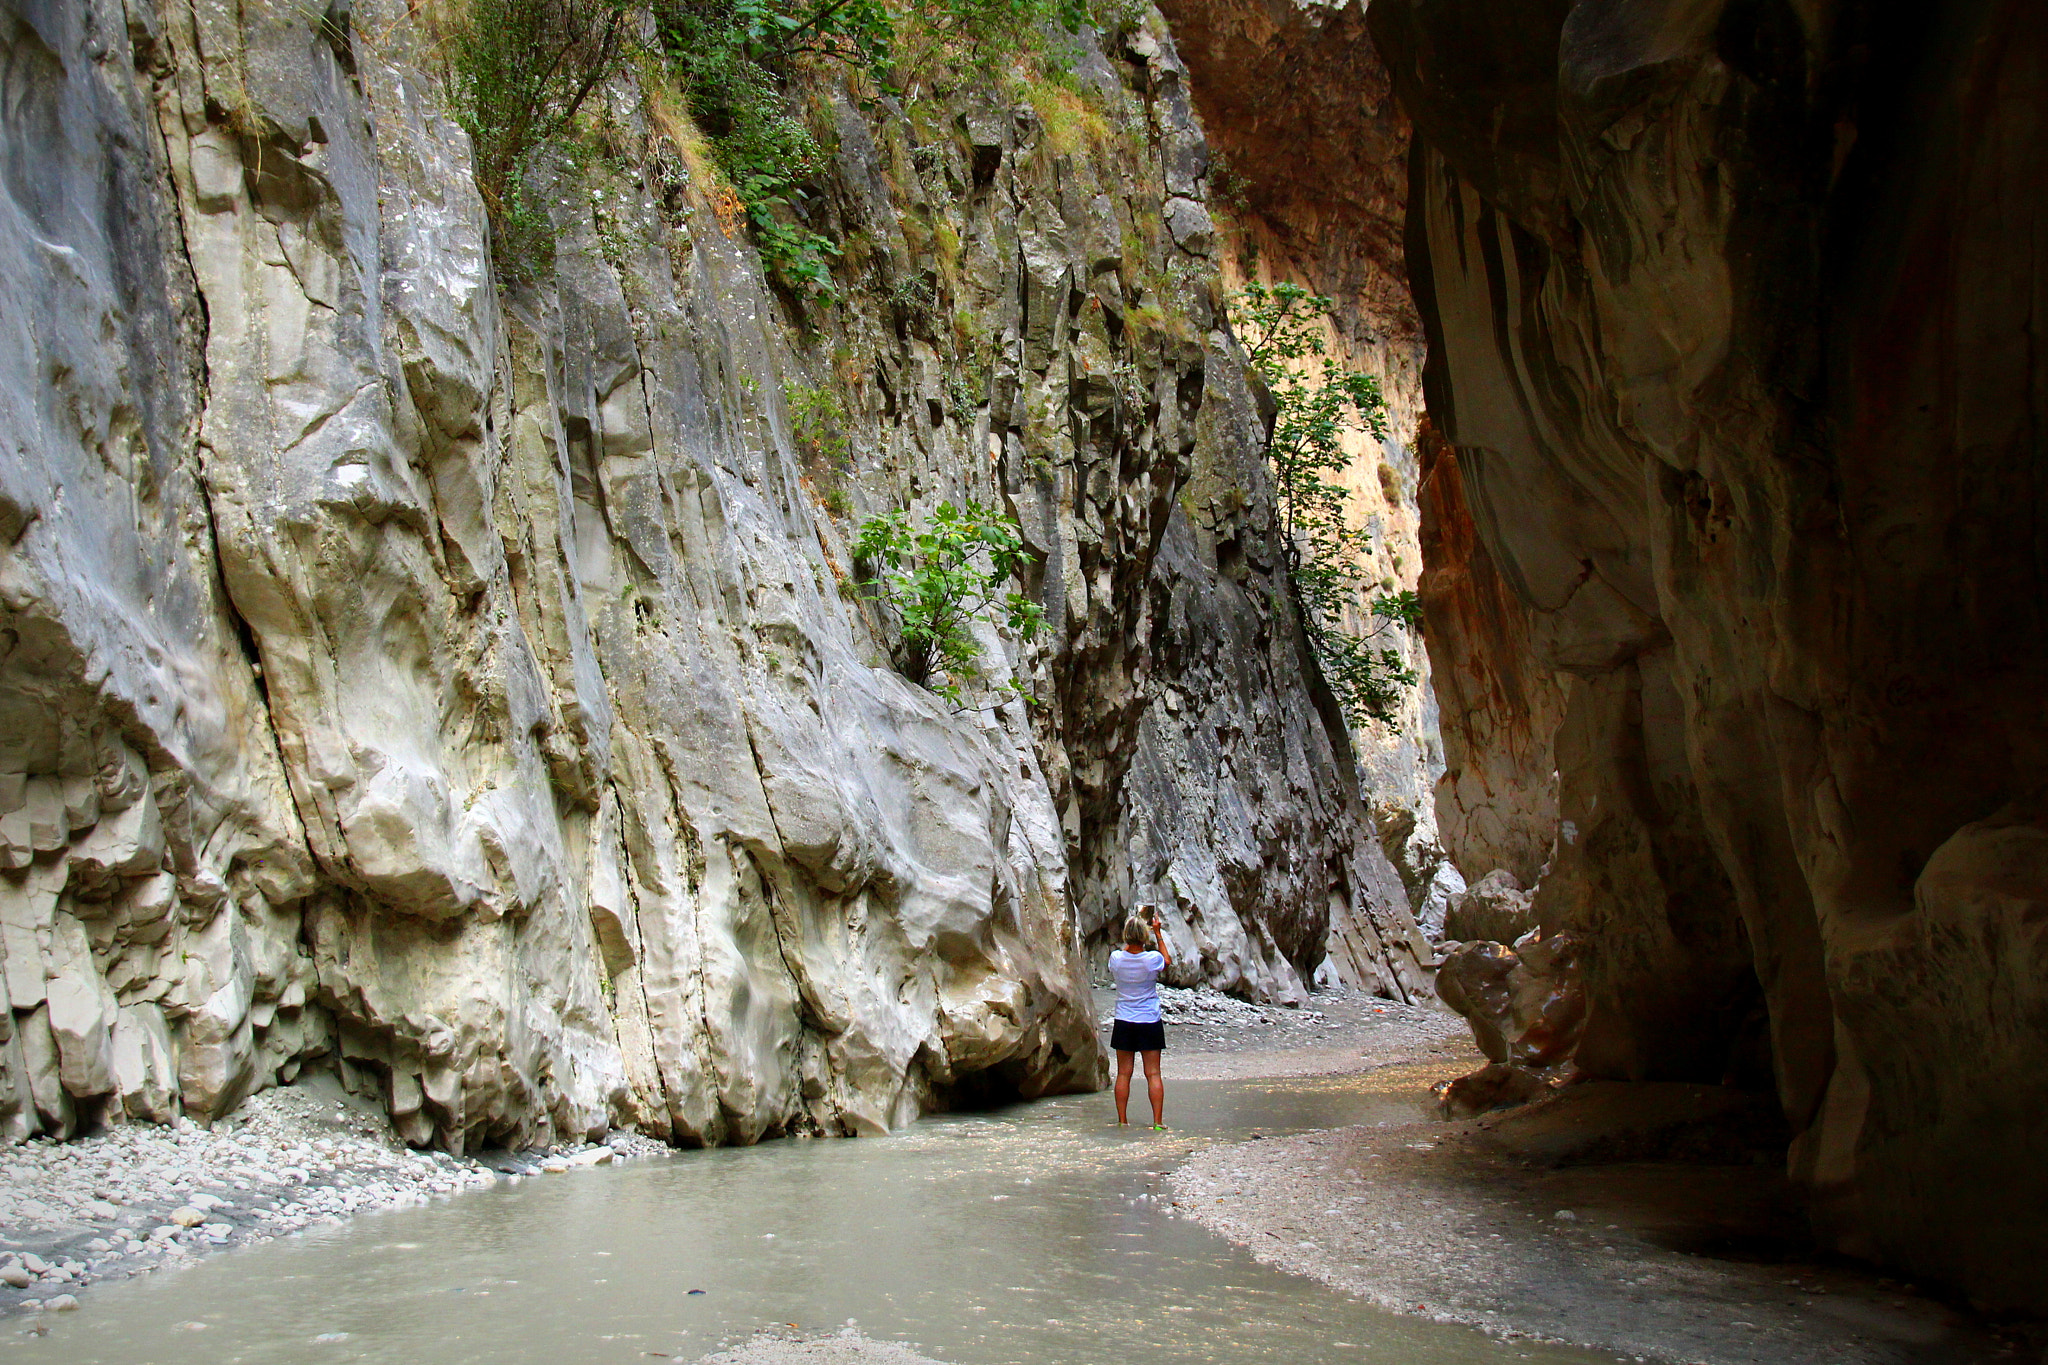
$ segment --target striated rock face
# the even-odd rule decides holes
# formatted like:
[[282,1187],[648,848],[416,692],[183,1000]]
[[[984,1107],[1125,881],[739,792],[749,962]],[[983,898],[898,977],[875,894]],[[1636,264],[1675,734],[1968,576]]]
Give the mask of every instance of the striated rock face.
[[1534,918],[1531,893],[1520,885],[1510,872],[1497,868],[1462,892],[1448,897],[1442,937],[1460,942],[1486,942],[1510,944],[1532,929],[1539,927]]
[[[1430,340],[1429,413],[1457,458],[1438,469],[1430,619],[1475,666],[1445,669],[1447,749],[1486,753],[1513,721],[1530,723],[1463,805],[1505,795],[1504,829],[1530,829],[1546,741],[1558,771],[1558,849],[1536,905],[1545,927],[1580,931],[1589,1010],[1579,1064],[1598,1076],[1714,1080],[1740,1068],[1752,1017],[1767,1024],[1778,1094],[1795,1133],[1790,1162],[1835,1245],[1961,1286],[1982,1302],[2041,1309],[2048,1239],[2038,1117],[2048,1093],[2044,832],[2039,799],[2048,767],[2039,703],[2048,674],[2039,550],[2048,363],[2034,339],[2048,314],[2042,186],[2048,183],[2048,11],[2018,0],[1900,10],[1852,0],[1789,6],[1603,1],[1375,0],[1370,27],[1415,129],[1407,259]],[[1562,722],[1546,732],[1550,704],[1521,675],[1564,679]]]
[[[1160,7],[1171,20],[1213,148],[1227,272],[1234,283],[1247,279],[1299,282],[1334,300],[1327,342],[1332,357],[1381,381],[1390,425],[1385,441],[1357,433],[1349,439],[1349,516],[1373,538],[1364,569],[1383,589],[1414,588],[1422,571],[1417,508],[1423,334],[1406,283],[1402,241],[1408,131],[1384,69],[1366,41],[1361,7],[1202,0],[1168,0]],[[1443,771],[1429,654],[1404,629],[1392,628],[1382,639],[1422,676],[1393,726],[1369,726],[1350,736],[1360,790],[1387,858],[1417,918],[1441,925],[1444,897],[1463,886],[1439,839],[1434,787]]]
[[[0,1131],[65,1135],[105,1119],[209,1118],[312,1065],[379,1095],[410,1140],[460,1148],[591,1135],[623,1123],[687,1144],[886,1128],[962,1089],[1031,1095],[1101,1082],[1082,948],[1131,888],[1113,855],[1133,803],[1172,788],[1182,804],[1144,812],[1148,838],[1213,868],[1266,857],[1292,870],[1277,892],[1219,875],[1182,908],[1209,976],[1281,994],[1315,961],[1333,907],[1352,914],[1351,970],[1400,989],[1406,918],[1353,866],[1351,796],[1293,674],[1270,663],[1231,673],[1169,620],[1298,649],[1287,608],[1225,576],[1175,495],[1194,469],[1241,470],[1256,427],[1203,252],[1201,150],[1169,44],[1142,30],[1116,58],[1084,54],[1085,95],[1135,133],[1081,150],[997,95],[866,116],[828,88],[811,105],[837,132],[827,226],[848,243],[845,308],[813,309],[800,329],[718,213],[693,135],[668,105],[626,82],[604,93],[604,156],[555,166],[555,264],[533,288],[500,292],[462,134],[446,115],[408,5],[364,2],[334,11],[8,0],[0,14],[0,776]],[[967,496],[1009,505],[1041,555],[1047,641],[984,640],[995,678],[1018,677],[1039,701],[959,711],[890,672],[879,619],[851,585],[850,533],[868,512]],[[1187,722],[1150,723],[1147,700],[1172,686],[1205,700]],[[840,401],[828,433],[801,399],[829,387]],[[1172,326],[1124,325],[1139,303]],[[1242,534],[1266,535],[1255,490]]]
[[[1153,589],[1157,596],[1155,703],[1144,718],[1125,796],[1114,865],[1128,867],[1133,900],[1158,902],[1173,920],[1174,982],[1203,983],[1263,1000],[1302,1001],[1311,972],[1327,953],[1339,980],[1405,1001],[1427,992],[1406,891],[1381,847],[1361,798],[1345,724],[1328,698],[1287,683],[1314,673],[1293,607],[1258,435],[1263,429],[1241,370],[1212,375],[1202,421],[1207,429],[1159,554]],[[1104,940],[1122,927],[1119,918],[1096,931]]]
[[1462,870],[1475,880],[1503,870],[1524,886],[1535,886],[1550,861],[1558,830],[1556,765],[1551,743],[1564,713],[1566,683],[1536,658],[1530,641],[1531,611],[1500,574],[1468,506],[1458,459],[1426,415],[1419,430],[1422,571],[1419,584],[1444,756],[1444,771],[1434,788],[1435,808],[1443,845]]

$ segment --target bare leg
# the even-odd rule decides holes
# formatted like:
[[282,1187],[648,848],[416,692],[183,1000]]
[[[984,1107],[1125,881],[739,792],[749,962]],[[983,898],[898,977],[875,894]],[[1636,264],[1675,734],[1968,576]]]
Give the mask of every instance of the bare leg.
[[[1114,1091],[1119,1125],[1128,1125],[1127,1108],[1133,1073],[1134,1053],[1126,1051],[1117,1051],[1117,1072]],[[1146,1054],[1151,1058],[1158,1054]]]
[[[1164,1085],[1161,1070],[1161,1053],[1157,1051],[1146,1051],[1143,1055],[1148,1091],[1156,1125],[1163,1126]],[[1125,1075],[1125,1088],[1127,1088],[1128,1071]]]

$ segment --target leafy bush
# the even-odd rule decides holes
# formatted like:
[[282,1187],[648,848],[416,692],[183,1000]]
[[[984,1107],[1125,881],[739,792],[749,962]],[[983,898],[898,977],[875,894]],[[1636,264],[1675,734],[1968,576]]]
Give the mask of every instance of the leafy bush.
[[828,387],[792,383],[785,384],[784,396],[790,416],[795,440],[801,452],[826,468],[843,471],[850,457],[850,442],[845,430],[848,415],[837,395]]
[[1015,521],[971,499],[962,509],[942,502],[923,527],[913,527],[906,512],[898,511],[871,518],[861,526],[854,552],[870,569],[862,579],[896,619],[897,637],[892,659],[902,676],[961,705],[963,683],[974,675],[979,652],[972,633],[973,625],[995,611],[1024,639],[1034,638],[1042,625],[1042,608],[1019,593],[1004,591],[1004,584],[1030,561]]
[[[1278,406],[1267,454],[1273,470],[1292,578],[1303,607],[1305,629],[1325,678],[1352,724],[1393,723],[1405,690],[1418,680],[1396,649],[1374,644],[1396,626],[1415,628],[1420,624],[1419,603],[1413,591],[1381,592],[1365,601],[1370,579],[1363,562],[1372,542],[1363,530],[1351,525],[1347,513],[1348,492],[1338,480],[1352,461],[1342,442],[1346,431],[1359,428],[1380,439],[1386,435],[1385,405],[1376,379],[1346,370],[1328,355],[1322,327],[1332,302],[1293,283],[1251,284],[1230,300],[1230,316],[1250,361],[1266,382]],[[1346,616],[1361,607],[1370,624],[1361,635],[1347,628]]]
[[861,70],[879,70],[887,61],[893,30],[882,0],[669,0],[661,9],[662,46],[688,97],[692,117],[710,138],[715,158],[741,200],[766,268],[795,293],[829,302],[837,297],[829,266],[838,249],[831,239],[805,225],[801,217],[810,181],[823,166],[822,149],[783,91],[794,64],[803,59],[841,61]]
[[1072,33],[1089,20],[1088,0],[934,0],[895,17],[883,0],[661,0],[657,10],[663,50],[687,94],[692,117],[709,137],[718,164],[743,204],[766,267],[786,286],[801,295],[829,302],[837,297],[830,266],[838,251],[831,238],[806,224],[804,212],[825,156],[786,92],[802,67],[834,62],[858,72],[872,88],[893,93],[899,64],[917,68],[936,54],[981,58],[1031,47],[1052,26]]
[[477,184],[492,222],[494,252],[502,276],[513,281],[530,280],[551,258],[553,238],[549,217],[532,180],[537,154],[560,141],[589,97],[622,67],[631,47],[630,0],[471,0],[448,45],[452,91],[457,118],[471,138]]

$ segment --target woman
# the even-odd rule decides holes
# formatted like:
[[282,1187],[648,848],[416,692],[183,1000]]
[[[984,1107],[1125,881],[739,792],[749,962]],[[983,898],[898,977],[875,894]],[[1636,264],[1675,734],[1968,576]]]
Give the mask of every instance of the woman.
[[1124,947],[1111,953],[1109,966],[1118,994],[1110,1043],[1117,1056],[1115,1096],[1119,1125],[1128,1125],[1127,1109],[1135,1054],[1142,1054],[1154,1119],[1153,1130],[1163,1131],[1163,1081],[1160,1064],[1164,1035],[1156,982],[1170,962],[1157,907],[1146,907],[1151,929],[1137,915],[1128,919],[1123,932]]

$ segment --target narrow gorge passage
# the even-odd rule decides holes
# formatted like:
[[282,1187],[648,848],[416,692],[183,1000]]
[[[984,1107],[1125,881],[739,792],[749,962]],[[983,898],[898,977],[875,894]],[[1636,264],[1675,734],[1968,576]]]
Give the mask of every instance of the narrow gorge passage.
[[[0,0],[0,1351],[38,1360],[1230,1361],[1634,1360],[1672,1365],[2018,1365],[2048,1348],[2048,306],[2048,4],[2025,0]],[[1106,1132],[1103,960],[1133,914],[1154,912],[1171,950],[1168,1133]]]

